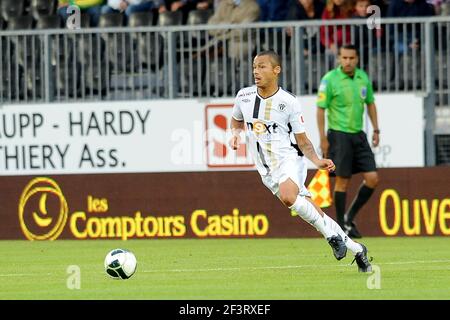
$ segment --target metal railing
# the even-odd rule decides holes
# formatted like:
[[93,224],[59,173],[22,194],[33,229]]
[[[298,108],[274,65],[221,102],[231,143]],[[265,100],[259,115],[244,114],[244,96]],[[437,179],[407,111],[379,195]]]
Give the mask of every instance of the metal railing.
[[424,97],[425,112],[426,164],[431,165],[436,163],[435,135],[436,129],[436,107],[449,107],[450,102],[450,17],[381,19],[381,31],[368,29],[365,20],[360,19],[325,21],[294,21],[275,23],[257,23],[241,25],[201,25],[197,26],[96,28],[77,30],[68,29],[0,31],[0,104],[20,103],[150,99],[205,98],[227,96],[234,96],[240,88],[252,84],[252,61],[254,54],[262,50],[275,49],[282,58],[281,86],[297,95],[316,95],[321,77],[337,64],[335,51],[326,45],[329,41],[337,43],[340,34],[342,43],[352,42],[358,46],[360,53],[360,65],[369,75],[377,93],[402,92],[413,92]]
[[330,40],[337,42],[337,33],[342,32],[342,43],[356,43],[360,51],[360,65],[369,75],[377,92],[419,92],[427,95],[434,86],[437,105],[449,105],[450,52],[447,46],[450,41],[450,17],[402,19],[381,19],[381,31],[367,29],[366,20],[346,20],[272,23],[258,23],[243,25],[190,26],[121,28],[69,30],[65,29],[32,31],[0,31],[0,103],[137,99],[233,96],[240,87],[252,84],[252,58],[256,52],[271,48],[279,52],[284,68],[280,84],[297,95],[315,94],[321,77],[336,64],[335,52],[322,45]]

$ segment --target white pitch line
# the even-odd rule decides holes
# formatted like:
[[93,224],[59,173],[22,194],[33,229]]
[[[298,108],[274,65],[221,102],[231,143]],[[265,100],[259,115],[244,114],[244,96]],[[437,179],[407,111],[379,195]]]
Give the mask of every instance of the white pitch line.
[[[159,273],[170,272],[174,273],[193,272],[203,272],[226,271],[231,271],[254,270],[269,270],[273,269],[277,270],[286,269],[296,269],[312,267],[316,268],[343,267],[347,267],[351,264],[342,264],[324,265],[310,264],[308,265],[297,265],[275,266],[247,267],[214,268],[192,269],[188,269],[148,270],[138,270],[139,272],[146,273]],[[377,265],[399,265],[416,264],[439,263],[450,263],[450,260],[418,260],[414,261],[387,262],[383,263],[371,263]],[[16,277],[39,276],[48,276],[55,275],[52,273],[37,274],[35,273],[23,273],[19,274],[0,274],[0,277]]]
[[450,262],[450,260],[421,260],[417,261],[411,261],[397,262],[393,262],[377,263],[377,265],[398,265],[407,264],[422,263],[420,264],[429,263],[445,263]]
[[54,275],[51,273],[38,273],[40,274],[32,273],[27,273],[17,274],[13,273],[15,274],[0,274],[0,277],[13,277],[30,276],[47,276]]
[[[148,273],[156,273],[171,272],[175,273],[190,272],[203,272],[226,271],[256,270],[285,269],[296,269],[312,267],[316,268],[325,267],[323,268],[336,267],[347,267],[351,264],[343,264],[323,265],[311,264],[309,265],[298,265],[276,266],[248,267],[241,267],[219,268],[214,268],[192,269],[179,269],[157,270],[142,270],[139,272]],[[378,265],[399,265],[414,264],[437,263],[450,263],[450,260],[419,260],[415,261],[392,262],[380,263],[372,263]]]

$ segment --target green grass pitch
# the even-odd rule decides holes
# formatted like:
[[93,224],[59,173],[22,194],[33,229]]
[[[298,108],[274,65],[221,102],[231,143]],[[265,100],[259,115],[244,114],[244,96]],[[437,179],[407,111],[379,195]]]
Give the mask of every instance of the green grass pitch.
[[[322,239],[202,239],[182,240],[76,241],[31,242],[23,241],[0,241],[0,252],[2,259],[0,271],[1,290],[0,299],[156,299],[171,300],[198,299],[202,300],[217,299],[295,300],[304,299],[450,299],[450,239],[445,237],[425,237],[421,238],[363,238],[373,259],[372,263],[380,271],[371,275],[358,273],[356,264],[350,265],[353,258],[350,251],[345,259],[336,261],[328,244]],[[137,273],[129,280],[115,280],[108,278],[103,267],[103,260],[107,252],[115,248],[127,248],[135,253],[138,263]],[[80,289],[69,289],[67,283],[73,283],[73,274],[67,272],[70,265],[77,265],[80,269]]]

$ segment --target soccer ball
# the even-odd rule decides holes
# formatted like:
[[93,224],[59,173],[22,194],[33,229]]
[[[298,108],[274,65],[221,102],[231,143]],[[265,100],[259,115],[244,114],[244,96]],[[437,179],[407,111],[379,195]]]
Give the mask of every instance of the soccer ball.
[[108,275],[114,279],[127,279],[131,277],[135,273],[137,265],[137,261],[134,254],[128,250],[122,249],[114,249],[109,252],[105,257],[104,264],[105,270]]

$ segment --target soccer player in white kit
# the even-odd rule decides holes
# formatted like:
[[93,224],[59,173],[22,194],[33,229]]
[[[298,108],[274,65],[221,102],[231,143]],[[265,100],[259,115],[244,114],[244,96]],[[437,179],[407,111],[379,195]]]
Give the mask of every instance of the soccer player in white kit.
[[329,217],[310,199],[310,195],[304,184],[306,179],[307,169],[305,156],[320,169],[325,169],[331,172],[335,169],[334,163],[328,159],[319,159],[311,142],[306,135],[300,103],[295,96],[278,86],[278,79],[281,72],[281,58],[273,51],[263,51],[254,58],[253,67],[253,73],[255,80],[255,86],[244,88],[239,91],[235,100],[231,124],[232,136],[230,143],[232,150],[237,150],[240,144],[240,133],[245,129],[247,143],[263,183],[268,188],[288,207],[307,222],[315,227],[325,238],[333,249],[334,255],[338,261],[345,257],[348,249],[354,253],[359,272],[371,272],[372,268],[367,256],[367,248],[362,244],[355,242],[349,238],[337,223]]

